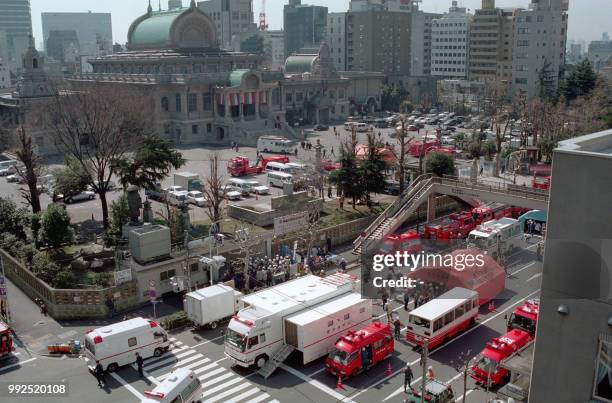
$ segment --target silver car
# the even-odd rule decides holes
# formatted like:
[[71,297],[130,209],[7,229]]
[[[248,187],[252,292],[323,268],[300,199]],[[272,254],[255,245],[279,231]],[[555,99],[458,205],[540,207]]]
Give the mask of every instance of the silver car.
[[95,193],[91,191],[86,190],[76,194],[64,197],[64,199],[65,203],[69,204],[75,202],[87,200],[91,200],[95,199]]

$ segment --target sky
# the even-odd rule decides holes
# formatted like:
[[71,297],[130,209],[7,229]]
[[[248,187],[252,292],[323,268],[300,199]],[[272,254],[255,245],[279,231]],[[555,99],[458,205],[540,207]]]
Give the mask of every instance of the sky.
[[[112,13],[113,35],[113,42],[125,43],[127,39],[127,31],[132,21],[146,12],[148,0],[31,0],[31,6],[34,34],[37,44],[42,44],[41,12],[108,12]],[[606,31],[612,33],[612,0],[570,0],[568,40],[583,40],[587,42],[600,39],[602,32]],[[283,6],[288,0],[267,0],[266,12],[269,29],[281,29],[283,22]],[[330,12],[339,12],[348,10],[349,0],[302,0],[303,4],[323,5],[327,6]],[[441,13],[448,10],[451,0],[424,0],[421,4],[421,10]],[[530,0],[497,0],[496,5],[500,7],[520,6],[526,8]],[[473,10],[480,7],[481,0],[459,0],[460,4],[469,9]],[[256,20],[261,9],[262,0],[253,0],[254,13]],[[152,0],[154,9],[157,9],[159,0]],[[162,8],[166,8],[168,0],[161,0]],[[185,6],[189,5],[189,0],[182,0]]]

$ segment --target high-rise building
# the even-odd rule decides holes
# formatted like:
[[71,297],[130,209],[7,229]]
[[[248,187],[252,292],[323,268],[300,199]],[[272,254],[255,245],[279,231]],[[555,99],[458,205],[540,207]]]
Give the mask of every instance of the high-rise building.
[[[612,194],[609,190],[612,182],[612,129],[561,142],[553,154],[552,180],[549,199],[540,296],[541,301],[537,322],[537,330],[529,396],[529,402],[573,403],[578,402],[608,402],[612,401],[612,267],[612,209]],[[561,379],[570,380],[567,387],[558,387]]]
[[110,13],[69,13],[64,12],[60,13],[41,13],[42,20],[43,36],[46,50],[48,51],[48,42],[52,31],[72,31],[76,32],[81,56],[97,56],[112,53],[112,25]]
[[221,47],[228,49],[233,49],[232,44],[234,37],[243,34],[257,31],[257,27],[254,21],[254,17],[252,4],[252,0],[209,0],[196,3],[198,7],[212,18],[216,26]]
[[441,18],[432,20],[431,35],[431,75],[440,77],[451,78],[466,78],[468,74],[468,69],[469,34],[471,19],[471,15],[467,13],[466,9],[458,6],[457,1],[453,1],[448,13],[444,14]]
[[411,17],[409,13],[370,10],[372,11],[349,11],[346,16],[346,45],[347,71],[378,71],[388,75],[392,81],[399,77],[406,77],[410,75],[411,59],[410,55]]
[[50,32],[46,47],[46,55],[62,65],[62,69],[64,73],[69,74],[79,73],[81,61],[80,52],[80,47],[78,37],[75,30],[54,30]]
[[339,12],[337,13],[329,13],[327,17],[327,32],[325,40],[329,46],[330,51],[330,55],[333,60],[336,70],[341,71],[346,70],[346,13]]
[[583,47],[581,43],[571,43],[569,47],[568,56],[568,63],[576,63],[580,61],[582,59],[583,55]]
[[505,8],[495,8],[495,0],[483,0],[481,9],[477,9],[473,18],[469,36],[469,76],[470,80],[493,81],[499,81],[510,84],[512,77],[514,23],[515,15],[519,9]]
[[560,77],[563,73],[566,51],[568,17],[567,13],[569,0],[532,0],[528,10],[519,10],[515,16],[513,66],[512,88],[514,93],[522,93],[529,97],[539,95],[543,92],[550,95],[556,93]]
[[5,60],[13,74],[17,74],[22,68],[22,58],[29,46],[29,38],[32,34],[32,26],[30,4],[30,0],[2,0],[0,3],[0,31],[4,31],[6,35],[6,45],[7,59]]
[[608,61],[612,56],[612,43],[607,32],[602,33],[602,39],[598,41],[593,41],[589,43],[588,48],[587,57],[593,65],[594,69],[598,72],[605,66]]
[[280,70],[285,62],[285,38],[284,31],[280,30],[269,30],[262,33],[264,42],[263,44],[264,48],[264,55],[266,56],[266,60],[271,70]]
[[300,52],[301,49],[308,48],[319,48],[320,43],[324,40],[326,35],[327,15],[328,11],[327,7],[319,6],[305,5],[301,4],[301,0],[291,0],[290,3],[284,6],[284,20],[285,44],[285,56]]
[[10,73],[8,65],[1,57],[0,59],[0,89],[5,89],[10,87],[11,85]]

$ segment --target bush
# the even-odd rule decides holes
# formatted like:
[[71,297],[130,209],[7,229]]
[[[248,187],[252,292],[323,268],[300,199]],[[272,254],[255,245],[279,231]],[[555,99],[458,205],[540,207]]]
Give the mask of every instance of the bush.
[[29,267],[32,263],[34,257],[38,251],[33,244],[27,244],[25,245],[24,245],[20,252],[19,257],[24,260]]
[[23,241],[13,234],[11,233],[4,233],[0,238],[0,247],[6,251],[12,256],[17,258],[21,258],[21,250],[23,249],[24,245]]
[[72,242],[74,238],[74,234],[70,224],[70,218],[65,208],[57,204],[50,204],[47,208],[42,217],[42,224],[39,233],[39,239],[45,242],[55,250],[59,249],[63,244]]
[[454,175],[455,173],[454,161],[452,157],[448,155],[441,153],[431,153],[426,156],[425,161],[425,166],[426,172],[432,173],[436,175],[441,177],[445,175]]
[[162,323],[162,327],[168,331],[176,329],[189,324],[190,322],[187,316],[186,312],[181,310],[174,313],[163,318]]
[[70,289],[75,287],[77,279],[73,271],[69,268],[64,268],[57,273],[54,279],[53,283],[53,287],[63,289]]
[[36,276],[36,277],[50,285],[53,285],[54,283],[55,276],[60,272],[61,268],[54,262],[50,258],[46,253],[42,252],[38,252],[33,256],[32,263],[32,271]]
[[111,277],[111,273],[107,272],[102,272],[98,273],[94,272],[89,272],[87,275],[86,282],[87,284],[97,286],[104,288],[108,287],[110,285]]

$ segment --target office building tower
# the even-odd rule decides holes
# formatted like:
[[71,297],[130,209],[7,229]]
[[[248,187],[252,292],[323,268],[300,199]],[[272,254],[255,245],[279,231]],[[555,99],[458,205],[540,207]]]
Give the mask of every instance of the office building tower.
[[336,70],[341,71],[346,70],[346,13],[329,13],[327,17],[327,28],[326,41],[329,46],[330,51],[330,55],[333,60]]
[[322,41],[324,41],[326,35],[327,15],[328,11],[327,7],[306,5],[301,4],[301,0],[291,0],[290,3],[284,6],[284,20],[285,44],[285,57],[294,53],[298,53],[305,48],[318,49]]
[[53,31],[75,31],[77,38],[81,56],[95,57],[112,53],[112,25],[110,13],[69,13],[64,12],[60,13],[41,13],[45,49],[48,53],[48,42]]
[[29,38],[32,34],[32,26],[30,4],[30,0],[0,0],[0,31],[4,31],[5,43],[0,45],[6,47],[7,57],[5,61],[8,65],[11,72],[16,76],[22,69],[22,57],[28,49],[30,43]]
[[432,21],[431,34],[432,47],[431,56],[431,75],[434,76],[448,78],[466,78],[468,74],[469,32],[471,19],[471,15],[466,12],[466,9],[457,6],[457,1],[453,1],[448,13],[439,18]]
[[196,3],[198,8],[211,17],[215,24],[221,48],[239,50],[234,48],[231,43],[236,43],[235,38],[241,35],[258,31],[254,21],[254,17],[252,4],[252,0],[209,0]]

